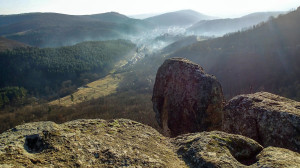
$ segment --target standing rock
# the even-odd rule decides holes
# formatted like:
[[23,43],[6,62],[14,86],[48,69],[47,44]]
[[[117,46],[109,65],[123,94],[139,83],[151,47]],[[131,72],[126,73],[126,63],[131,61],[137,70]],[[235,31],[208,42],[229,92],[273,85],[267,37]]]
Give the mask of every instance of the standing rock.
[[274,146],[286,148],[295,151],[300,152],[300,103],[280,96],[265,92],[259,92],[254,94],[242,95],[237,96],[230,100],[224,109],[223,130],[226,132],[243,135],[251,138],[255,140],[264,146]]
[[159,124],[163,129],[164,135],[173,137],[184,133],[197,132],[221,129],[222,121],[222,112],[224,99],[221,86],[214,76],[205,73],[202,67],[187,60],[182,58],[173,58],[165,61],[163,64],[158,70],[154,87],[152,100],[153,104],[153,108],[156,114],[156,118]]

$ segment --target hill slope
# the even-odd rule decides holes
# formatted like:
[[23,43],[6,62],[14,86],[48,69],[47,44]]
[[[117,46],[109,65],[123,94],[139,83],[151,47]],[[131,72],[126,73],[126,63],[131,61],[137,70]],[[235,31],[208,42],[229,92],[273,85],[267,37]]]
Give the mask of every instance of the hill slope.
[[215,17],[208,16],[197,12],[192,10],[183,10],[179,11],[173,12],[163,14],[145,19],[147,21],[159,26],[167,26],[165,27],[172,26],[187,26],[195,23],[201,20],[207,20],[212,19]]
[[224,89],[225,94],[230,97],[242,93],[246,93],[258,91],[267,91],[294,99],[300,100],[300,56],[300,22],[300,7],[297,10],[285,15],[280,16],[265,23],[260,24],[253,29],[243,32],[239,32],[219,38],[196,43],[180,50],[170,57],[185,57],[198,63],[205,68],[208,73],[213,74],[219,79]]
[[252,26],[264,21],[266,21],[271,17],[276,17],[280,14],[282,14],[285,12],[262,12],[258,13],[255,13],[247,15],[243,17],[232,19],[223,19],[207,20],[203,20],[195,24],[188,29],[189,32],[192,32],[196,34],[209,35],[214,35],[218,36],[223,35],[227,33],[234,32],[238,31],[244,28],[244,29]]
[[35,46],[42,47],[54,47],[59,46],[72,45],[79,42],[93,40],[102,40],[122,38],[123,35],[134,34],[141,32],[140,28],[145,24],[145,27],[151,27],[144,21],[127,18],[126,16],[114,13],[108,13],[93,15],[83,16],[59,14],[57,13],[27,13],[29,14],[7,15],[0,16],[0,36],[19,41]]
[[27,47],[29,46],[23,43],[20,43],[20,42],[4,38],[5,37],[0,37],[0,52],[8,49],[13,49],[18,48]]

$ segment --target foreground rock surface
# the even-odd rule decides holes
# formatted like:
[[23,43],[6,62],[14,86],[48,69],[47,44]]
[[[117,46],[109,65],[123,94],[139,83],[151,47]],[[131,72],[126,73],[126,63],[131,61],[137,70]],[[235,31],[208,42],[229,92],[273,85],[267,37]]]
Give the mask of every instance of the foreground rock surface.
[[0,165],[20,167],[76,167],[124,167],[128,166],[153,167],[186,167],[185,163],[177,157],[176,153],[173,152],[171,145],[168,140],[152,128],[133,121],[120,119],[111,121],[99,120],[77,120],[58,125],[52,122],[40,122],[27,124],[19,126],[7,132],[1,134],[0,139]]
[[166,138],[150,127],[130,120],[121,119],[109,121],[95,119],[93,120],[77,120],[61,124],[56,124],[52,122],[44,122],[30,123],[18,126],[0,135],[0,167],[174,167],[178,168],[185,167],[246,167],[275,167],[297,167],[300,163],[300,158],[299,153],[293,152],[286,149],[271,147],[263,149],[263,147],[253,140],[239,135],[235,135],[217,131],[187,134],[179,136],[175,138]]
[[251,138],[255,140],[264,146],[275,146],[289,149],[295,151],[300,152],[300,103],[280,96],[265,92],[259,92],[254,94],[242,95],[237,96],[230,100],[226,106],[224,111],[223,130],[230,133],[243,135]]
[[163,129],[164,135],[173,137],[185,133],[206,131],[215,130],[221,130],[223,104],[224,100],[221,86],[214,76],[209,75],[205,73],[202,67],[187,60],[182,58],[173,58],[165,61],[161,67],[158,70],[154,87],[152,100],[153,104],[153,108],[156,113],[156,118],[159,124]]

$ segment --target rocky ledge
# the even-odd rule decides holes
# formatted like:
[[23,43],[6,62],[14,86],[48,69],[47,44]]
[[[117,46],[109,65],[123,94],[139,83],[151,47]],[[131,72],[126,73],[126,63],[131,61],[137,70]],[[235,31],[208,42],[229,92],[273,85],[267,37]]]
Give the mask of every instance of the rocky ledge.
[[289,149],[300,153],[300,102],[294,101],[280,96],[265,92],[259,92],[254,94],[241,95],[237,96],[230,100],[224,109],[223,130],[230,133],[243,135],[251,138],[255,140],[264,146],[275,146]]
[[295,167],[300,165],[300,154],[286,149],[272,147],[264,148],[259,144],[253,140],[239,135],[235,135],[217,131],[187,134],[172,138],[165,137],[152,128],[148,126],[129,120],[121,119],[108,121],[96,119],[91,120],[77,120],[61,124],[56,124],[52,122],[42,122],[30,123],[18,126],[5,132],[0,135],[0,161],[1,167],[177,167],[254,167]]
[[98,119],[90,120],[77,120],[60,124],[56,124],[52,122],[42,122],[30,123],[18,126],[0,135],[0,164],[9,167],[92,167],[120,167],[124,166],[157,167],[164,167],[167,165],[171,167],[185,167],[185,163],[177,157],[176,153],[174,153],[168,139],[160,135],[157,131],[152,128],[133,121],[123,119],[108,121]]

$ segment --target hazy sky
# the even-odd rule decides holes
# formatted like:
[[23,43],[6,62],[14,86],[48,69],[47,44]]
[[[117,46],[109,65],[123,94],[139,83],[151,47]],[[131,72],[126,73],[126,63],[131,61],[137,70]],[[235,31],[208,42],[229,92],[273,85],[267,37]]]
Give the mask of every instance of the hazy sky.
[[284,11],[297,8],[300,4],[300,0],[0,0],[0,14],[13,14],[33,12],[53,12],[78,15],[83,14],[91,14],[108,12],[113,11],[128,15],[148,13],[160,13],[185,9],[192,9],[204,14],[222,17],[230,17],[239,16],[253,12],[266,11]]

